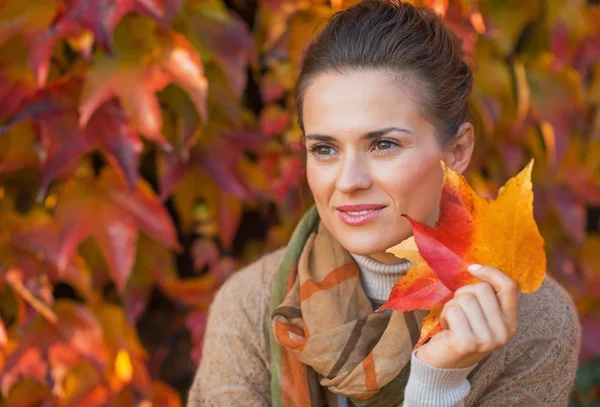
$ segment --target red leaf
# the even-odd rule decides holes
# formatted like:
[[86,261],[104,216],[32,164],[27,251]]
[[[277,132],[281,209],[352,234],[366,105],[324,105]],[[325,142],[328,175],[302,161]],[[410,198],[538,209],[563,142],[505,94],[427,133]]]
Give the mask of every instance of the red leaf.
[[149,16],[166,26],[165,12],[160,0],[75,0],[67,4],[63,4],[56,15],[53,22],[43,35],[39,36],[31,47],[32,51],[30,58],[30,63],[40,86],[45,82],[48,74],[49,60],[54,46],[61,38],[82,36],[86,29],[92,32],[97,45],[109,52],[113,49],[113,31],[124,15],[133,12]]
[[[184,89],[194,103],[201,118],[207,120],[206,101],[208,86],[200,59],[195,50],[184,36],[176,33],[166,34],[157,29],[151,30],[141,22],[123,35],[132,35],[131,31],[138,28],[141,32],[134,38],[128,38],[122,49],[117,49],[114,56],[104,56],[97,60],[88,74],[80,108],[80,126],[86,125],[98,108],[106,101],[117,96],[137,129],[147,137],[165,145],[168,143],[162,135],[162,118],[160,106],[155,93],[170,83],[176,83]],[[138,40],[145,45],[133,55],[129,55]]]
[[[48,277],[52,282],[67,282],[89,300],[96,300],[96,295],[91,286],[89,271],[83,259],[75,255],[63,270],[59,268],[59,241],[60,229],[57,222],[41,211],[32,211],[26,216],[13,217],[4,224],[5,231],[11,231],[10,243],[14,256],[10,259],[5,259],[6,265],[21,271],[27,279],[44,277]],[[25,286],[29,285],[25,282]]]
[[197,38],[215,61],[226,76],[229,87],[237,97],[241,96],[246,86],[247,68],[248,62],[254,58],[254,52],[252,38],[247,26],[240,18],[232,14],[225,18],[208,17],[209,13],[201,13],[191,8],[185,11],[184,19],[186,20],[189,38]]
[[463,177],[444,165],[444,179],[440,202],[440,217],[434,228],[410,218],[419,252],[435,272],[445,286],[454,291],[463,286],[478,281],[465,270],[469,264],[475,263],[493,266],[499,269],[517,281],[520,291],[527,293],[534,292],[542,284],[546,271],[546,259],[543,240],[533,217],[533,196],[531,178],[533,160],[518,175],[512,178],[501,188],[497,199],[492,201],[478,196],[471,188]]
[[427,264],[419,254],[414,238],[409,238],[398,245],[388,250],[398,257],[410,260],[412,264],[405,276],[401,277],[393,288],[388,300],[376,312],[386,309],[390,309],[399,310],[404,312],[419,309],[430,310],[437,304],[444,303],[450,299],[453,294],[440,280],[432,269]]
[[[423,343],[427,338],[440,331],[439,315],[444,305],[460,287],[477,282],[466,269],[469,264],[476,263],[493,266],[515,279],[521,292],[529,293],[535,291],[541,285],[546,273],[546,259],[543,240],[533,217],[533,196],[531,178],[532,160],[527,167],[500,189],[496,201],[479,197],[462,176],[453,171],[442,162],[444,177],[441,194],[439,218],[434,228],[408,217],[413,229],[414,236],[387,250],[400,258],[406,258],[413,264],[406,276],[399,279],[388,300],[380,309],[390,308],[407,311],[417,308],[432,310],[424,322],[419,343]],[[418,254],[415,250],[415,242],[418,247]]]
[[135,187],[139,157],[143,145],[130,126],[124,111],[114,99],[108,101],[101,106],[84,128],[79,128],[77,110],[82,84],[81,78],[73,77],[57,81],[29,98],[20,107],[19,111],[3,126],[7,128],[23,120],[33,120],[38,129],[38,136],[46,150],[45,154],[43,174],[40,189],[40,196],[44,195],[52,179],[65,168],[77,161],[85,154],[95,148],[100,148],[108,158],[109,162],[119,169],[126,178],[131,189]]
[[108,168],[102,174],[99,180],[94,183],[84,180],[73,181],[64,196],[60,198],[57,207],[57,217],[63,228],[60,241],[61,245],[59,265],[63,268],[74,253],[80,242],[89,236],[94,237],[107,261],[113,278],[119,290],[123,289],[129,277],[134,262],[138,227],[155,238],[175,248],[179,248],[175,228],[167,211],[145,182],[139,181],[134,192],[130,192],[118,174]]
[[216,140],[203,146],[192,153],[192,161],[199,164],[223,190],[233,195],[248,201],[254,201],[252,193],[237,168],[238,161],[243,157],[245,150],[256,150],[264,145],[269,140],[261,134],[250,130],[240,130],[220,135]]
[[[56,302],[55,309],[58,320],[57,324],[51,323],[40,317],[33,321],[23,329],[23,334],[17,337],[17,347],[6,356],[6,361],[3,370],[3,389],[27,366],[45,367],[47,363],[44,355],[54,346],[60,344],[64,345],[66,349],[70,349],[99,368],[103,368],[107,361],[107,354],[103,339],[103,335],[101,327],[96,319],[85,307],[72,301],[62,300]],[[58,365],[52,366],[52,369],[63,369],[57,358]],[[39,379],[45,380],[45,376]]]

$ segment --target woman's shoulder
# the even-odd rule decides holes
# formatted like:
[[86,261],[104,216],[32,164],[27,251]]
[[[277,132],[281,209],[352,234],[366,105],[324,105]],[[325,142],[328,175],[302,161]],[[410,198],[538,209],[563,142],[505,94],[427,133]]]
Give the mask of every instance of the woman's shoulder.
[[547,275],[539,289],[531,294],[519,294],[518,326],[517,333],[506,346],[507,361],[517,359],[531,349],[552,348],[556,352],[563,352],[565,357],[575,360],[579,352],[581,337],[581,328],[576,307],[569,293],[552,277]]
[[547,275],[539,289],[533,293],[527,294],[520,294],[519,305],[519,322],[521,326],[524,322],[527,326],[534,325],[537,327],[544,326],[543,332],[552,333],[561,337],[568,336],[570,332],[574,337],[580,329],[579,319],[575,305],[569,293],[551,276]]

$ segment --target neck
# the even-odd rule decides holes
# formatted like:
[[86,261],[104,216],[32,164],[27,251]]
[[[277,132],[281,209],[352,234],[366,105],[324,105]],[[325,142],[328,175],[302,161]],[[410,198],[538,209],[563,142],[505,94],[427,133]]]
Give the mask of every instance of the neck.
[[398,259],[393,263],[384,263],[379,261],[371,256],[370,257],[351,254],[359,267],[361,280],[365,292],[370,299],[377,302],[386,301],[399,278],[403,276],[411,265],[410,261],[406,259]]

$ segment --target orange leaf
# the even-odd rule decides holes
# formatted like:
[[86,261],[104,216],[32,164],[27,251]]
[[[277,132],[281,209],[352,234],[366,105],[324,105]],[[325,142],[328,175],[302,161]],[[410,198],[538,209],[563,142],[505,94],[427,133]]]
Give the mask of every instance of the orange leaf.
[[165,383],[160,381],[152,381],[152,398],[151,405],[154,407],[181,407],[181,402],[178,393],[171,387]]
[[443,309],[443,304],[436,304],[433,308],[429,314],[425,318],[422,325],[420,338],[415,347],[419,347],[420,346],[436,334],[442,331],[442,328],[440,322],[441,313]]
[[441,302],[445,302],[452,297],[452,293],[439,279],[435,273],[426,263],[419,253],[413,236],[400,244],[388,250],[399,258],[404,258],[410,260],[412,264],[406,275],[399,279],[393,289],[387,302],[380,307],[377,311],[388,309],[400,310],[404,312],[416,309],[432,309],[433,306]]
[[410,218],[419,252],[435,272],[444,285],[453,291],[463,286],[477,281],[466,271],[468,265],[474,263],[493,266],[507,274],[518,283],[520,292],[533,293],[543,282],[546,272],[546,259],[543,241],[533,216],[533,196],[531,178],[533,160],[517,176],[511,179],[500,190],[496,201],[479,197],[470,187],[464,177],[453,171],[442,163],[444,171],[444,178],[440,203],[440,217],[434,229]]
[[387,301],[378,311],[388,308],[405,312],[418,308],[432,310],[423,323],[419,345],[442,330],[439,320],[443,304],[449,300],[457,289],[478,281],[465,270],[469,264],[475,263],[494,266],[517,281],[520,291],[527,293],[535,291],[543,282],[546,271],[546,259],[543,241],[533,217],[533,196],[531,180],[532,160],[525,169],[500,189],[497,199],[493,200],[479,197],[463,177],[442,164],[444,170],[439,219],[434,228],[418,222],[406,215],[413,227],[414,236],[387,250],[398,257],[410,260],[412,265],[407,274],[399,279]]
[[45,386],[39,381],[29,378],[25,378],[20,380],[10,389],[10,393],[3,400],[3,406],[29,407],[38,406],[45,404],[52,405],[53,402],[58,403],[57,397],[53,395],[51,389]]

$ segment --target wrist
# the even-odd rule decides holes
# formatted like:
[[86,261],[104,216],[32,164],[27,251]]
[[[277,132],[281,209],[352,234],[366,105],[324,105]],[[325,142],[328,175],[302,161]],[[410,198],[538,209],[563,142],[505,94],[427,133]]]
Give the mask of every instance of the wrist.
[[433,367],[420,359],[416,356],[418,350],[413,351],[411,362],[411,370],[405,392],[405,405],[431,406],[448,405],[459,405],[460,401],[465,399],[470,391],[470,386],[467,378],[474,366],[461,369],[445,369]]

